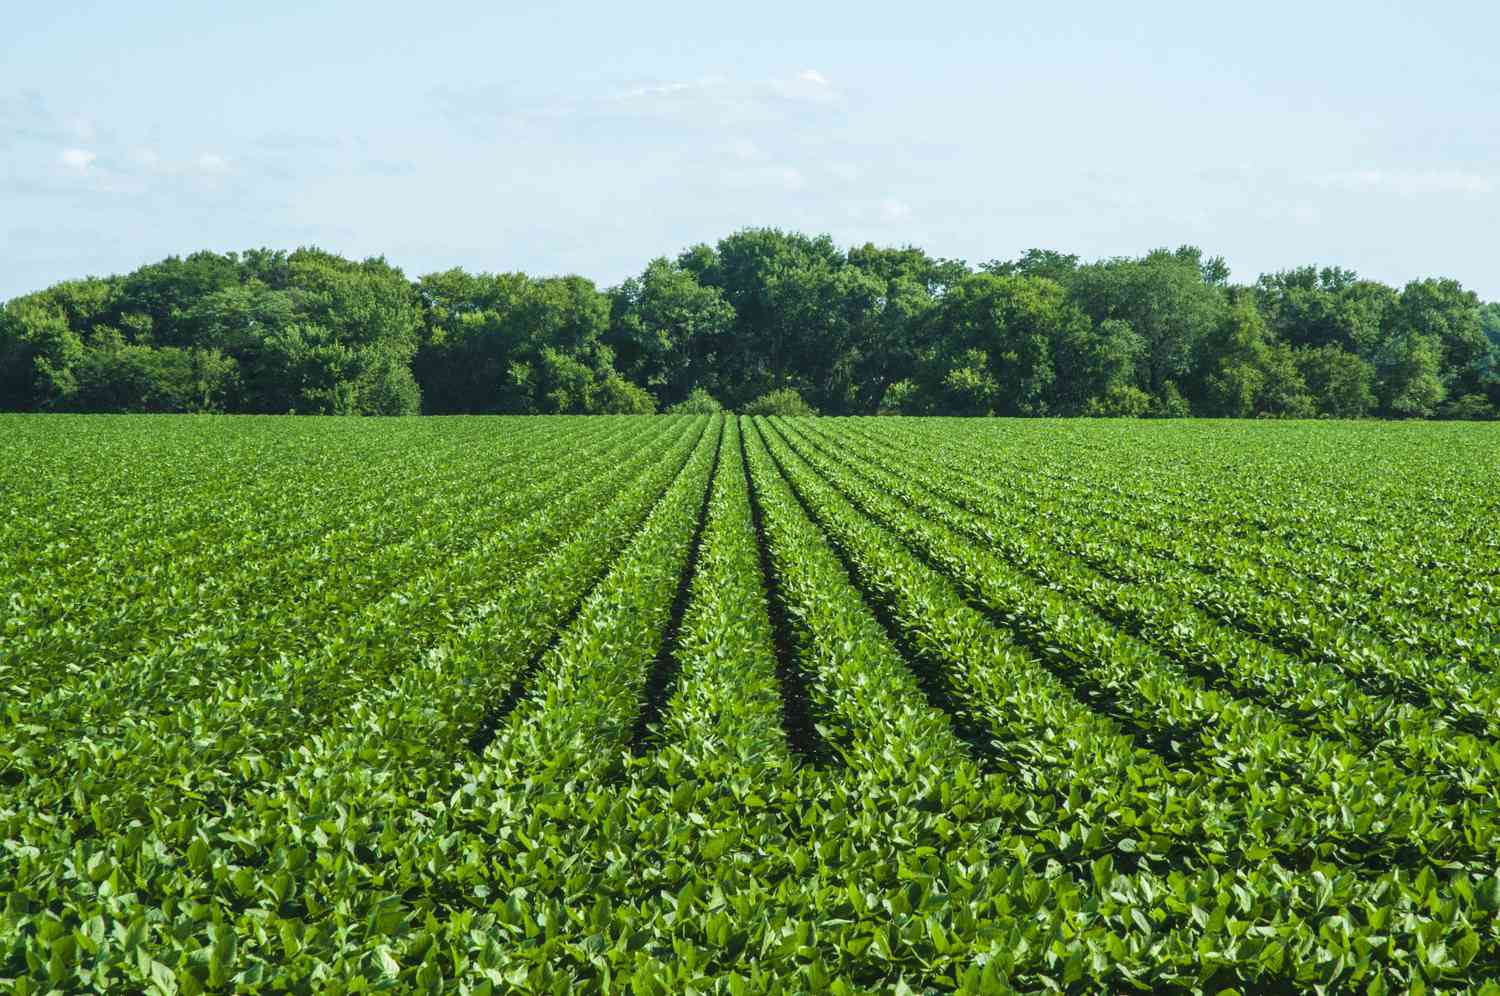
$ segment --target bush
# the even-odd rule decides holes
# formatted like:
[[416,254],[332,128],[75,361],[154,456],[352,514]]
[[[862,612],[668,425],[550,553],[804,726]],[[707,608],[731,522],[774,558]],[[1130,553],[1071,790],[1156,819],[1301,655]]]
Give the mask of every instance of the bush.
[[643,388],[627,380],[614,372],[610,372],[599,384],[594,394],[590,411],[599,414],[653,414],[656,410],[655,398]]
[[234,360],[215,350],[139,346],[114,342],[87,351],[75,367],[77,389],[64,407],[91,412],[207,412],[224,410],[226,396],[238,379],[238,367]]
[[1486,397],[1476,394],[1466,394],[1442,406],[1439,412],[1439,418],[1458,420],[1491,420],[1497,417],[1496,409],[1491,405]]
[[764,393],[744,406],[743,413],[749,415],[814,416],[819,413],[805,401],[795,389],[783,388]]
[[409,367],[395,357],[383,356],[358,380],[359,398],[358,407],[361,414],[383,416],[417,415],[421,413],[421,390]]
[[1091,398],[1085,407],[1084,414],[1089,417],[1116,417],[1139,418],[1145,416],[1151,408],[1152,397],[1144,391],[1132,385],[1118,383],[1110,385],[1103,398]]
[[1164,382],[1161,394],[1153,399],[1148,413],[1150,417],[1161,418],[1183,418],[1190,417],[1191,413],[1188,403],[1182,395],[1174,382],[1169,380]]
[[713,414],[722,411],[722,406],[719,401],[701,387],[695,387],[684,400],[672,405],[666,409],[666,414],[688,414],[692,415]]
[[921,414],[922,400],[919,388],[911,379],[903,379],[890,384],[882,396],[877,413],[881,415],[904,415]]

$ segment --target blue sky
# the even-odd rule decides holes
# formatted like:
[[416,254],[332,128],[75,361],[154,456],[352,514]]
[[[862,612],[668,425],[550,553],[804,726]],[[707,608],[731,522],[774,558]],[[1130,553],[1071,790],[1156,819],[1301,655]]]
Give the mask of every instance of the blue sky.
[[382,254],[413,276],[445,267],[583,274],[607,285],[638,271],[648,259],[755,224],[831,233],[840,243],[907,244],[975,263],[1040,245],[1098,258],[1190,242],[1227,258],[1237,280],[1302,263],[1336,263],[1393,283],[1431,274],[1456,277],[1488,299],[1500,299],[1500,10],[1495,3],[973,3],[544,4],[491,2],[76,2],[8,4],[0,34],[0,299],[81,274],[119,272],[175,252],[312,244],[353,256]]

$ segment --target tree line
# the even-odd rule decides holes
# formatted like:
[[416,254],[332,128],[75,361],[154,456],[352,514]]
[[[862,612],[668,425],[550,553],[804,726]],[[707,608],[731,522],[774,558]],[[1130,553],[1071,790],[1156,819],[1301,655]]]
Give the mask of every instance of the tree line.
[[144,266],[126,275],[72,280],[7,302],[0,311],[0,409],[30,411],[319,413],[326,414],[607,413],[713,410],[961,415],[1492,418],[1500,411],[1500,304],[1484,302],[1453,279],[1417,279],[1398,289],[1338,267],[1305,266],[1234,284],[1223,260],[1191,247],[1092,261],[1044,249],[974,267],[913,248],[837,247],[830,238],[761,227],[651,261],[639,275],[604,290],[583,277],[446,271],[411,280],[380,257],[356,262],[316,249],[194,254]]

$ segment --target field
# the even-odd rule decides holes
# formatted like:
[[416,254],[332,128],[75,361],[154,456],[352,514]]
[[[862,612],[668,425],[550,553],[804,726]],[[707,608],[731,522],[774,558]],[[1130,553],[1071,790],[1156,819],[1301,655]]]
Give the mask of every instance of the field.
[[4,991],[823,992],[1500,992],[1500,579],[1500,429],[1478,424],[1151,422],[685,417],[343,419],[0,416],[0,983]]

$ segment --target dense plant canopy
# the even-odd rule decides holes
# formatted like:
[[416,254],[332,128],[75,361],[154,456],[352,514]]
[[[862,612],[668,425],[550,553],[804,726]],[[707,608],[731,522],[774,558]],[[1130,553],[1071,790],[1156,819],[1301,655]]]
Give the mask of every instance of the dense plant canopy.
[[[649,418],[290,419],[0,416],[0,897],[0,988],[7,992],[545,993],[1466,992],[1500,995],[1500,642],[1500,448],[1495,425],[801,418],[704,415]],[[1057,292],[1018,295],[1012,274],[978,282],[954,316],[1000,307],[1055,315]],[[1241,363],[1237,331],[1216,348]]]
[[380,258],[354,263],[318,250],[199,253],[142,267],[127,276],[74,280],[10,301],[0,311],[0,410],[324,413],[628,413],[673,409],[702,391],[733,411],[773,391],[790,390],[824,414],[1058,415],[1489,418],[1500,408],[1500,304],[1484,304],[1452,279],[1414,280],[1398,290],[1335,267],[1301,267],[1235,286],[1224,263],[1191,247],[1086,263],[1073,256],[1039,250],[972,268],[913,248],[837,247],[828,237],[750,228],[647,265],[642,274],[603,291],[584,278],[443,271],[412,282]]

